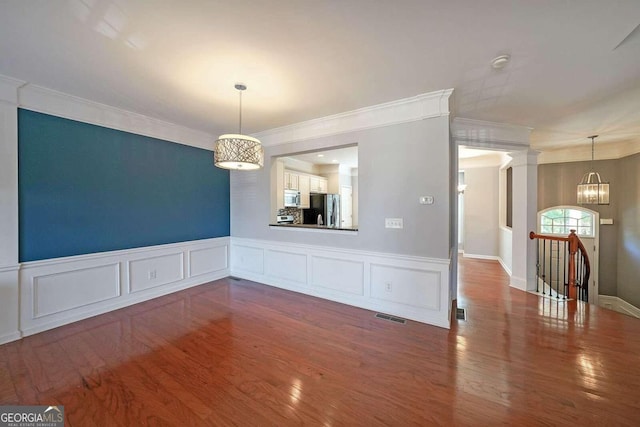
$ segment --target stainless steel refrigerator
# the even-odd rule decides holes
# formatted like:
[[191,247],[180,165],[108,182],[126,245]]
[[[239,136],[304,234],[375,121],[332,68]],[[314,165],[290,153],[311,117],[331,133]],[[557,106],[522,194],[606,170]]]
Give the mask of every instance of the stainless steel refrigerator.
[[328,227],[340,227],[341,223],[340,218],[340,196],[337,194],[310,194],[310,208],[304,210],[303,220],[304,224],[318,224],[318,215],[321,215],[323,224]]

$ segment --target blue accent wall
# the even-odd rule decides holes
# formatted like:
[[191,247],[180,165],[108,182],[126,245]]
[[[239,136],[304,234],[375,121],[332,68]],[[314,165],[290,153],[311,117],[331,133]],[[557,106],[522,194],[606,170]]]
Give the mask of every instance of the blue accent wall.
[[21,109],[18,113],[19,167],[19,256],[21,262],[225,236],[230,234],[230,201],[229,172],[215,167],[211,151]]

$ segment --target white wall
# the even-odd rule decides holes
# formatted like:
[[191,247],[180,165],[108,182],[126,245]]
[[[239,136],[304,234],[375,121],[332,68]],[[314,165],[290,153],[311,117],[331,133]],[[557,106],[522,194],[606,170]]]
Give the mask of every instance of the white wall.
[[475,168],[465,169],[465,182],[467,186],[464,193],[464,253],[466,257],[497,259],[499,252],[499,167],[489,167],[487,168]]
[[510,275],[512,274],[512,247],[513,243],[512,234],[512,230],[505,226],[499,226],[499,247],[498,260],[501,264],[505,271]]

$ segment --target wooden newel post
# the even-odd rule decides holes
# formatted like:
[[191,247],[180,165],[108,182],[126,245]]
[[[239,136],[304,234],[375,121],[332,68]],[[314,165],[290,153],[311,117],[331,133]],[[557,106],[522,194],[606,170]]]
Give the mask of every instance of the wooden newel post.
[[570,235],[568,236],[569,242],[569,283],[568,281],[569,289],[569,298],[575,299],[577,295],[576,280],[576,255],[578,251],[579,247],[579,239],[575,232],[577,230],[570,230]]

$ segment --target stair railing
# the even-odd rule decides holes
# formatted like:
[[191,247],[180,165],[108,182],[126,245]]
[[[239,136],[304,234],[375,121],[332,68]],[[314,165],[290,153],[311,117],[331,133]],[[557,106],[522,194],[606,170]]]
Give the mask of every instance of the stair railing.
[[590,262],[585,248],[579,237],[575,234],[575,230],[570,230],[570,234],[566,237],[553,236],[538,234],[532,231],[529,235],[530,239],[536,239],[537,243],[536,279],[536,291],[545,295],[554,296],[558,299],[578,299],[588,302],[588,286],[590,274]]

